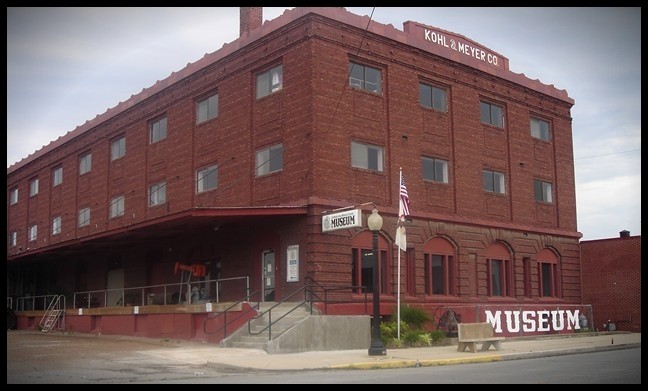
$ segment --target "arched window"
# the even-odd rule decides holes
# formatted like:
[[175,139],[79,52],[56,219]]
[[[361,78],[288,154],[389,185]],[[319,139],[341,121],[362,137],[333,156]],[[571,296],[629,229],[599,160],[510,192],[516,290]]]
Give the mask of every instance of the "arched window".
[[[367,230],[358,234],[354,239],[352,243],[352,255],[351,259],[352,263],[352,285],[358,288],[354,290],[357,294],[366,292],[360,287],[365,287],[368,293],[374,293],[373,278],[374,263],[373,250],[373,235],[371,231]],[[378,243],[379,285],[381,294],[390,294],[390,261],[388,249],[390,248],[388,241],[380,234],[378,236]]]
[[447,239],[440,237],[435,237],[428,241],[424,247],[424,259],[425,295],[457,295],[456,249]]
[[511,254],[507,247],[500,243],[494,243],[487,248],[485,253],[488,281],[488,295],[496,297],[508,297],[513,295],[513,284],[512,267]]
[[539,282],[539,297],[559,297],[561,293],[560,290],[559,278],[558,257],[551,249],[543,249],[538,254],[537,258]]

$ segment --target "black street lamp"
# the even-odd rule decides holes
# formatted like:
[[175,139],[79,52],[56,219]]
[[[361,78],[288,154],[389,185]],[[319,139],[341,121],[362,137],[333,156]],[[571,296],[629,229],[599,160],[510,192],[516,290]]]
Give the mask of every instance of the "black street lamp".
[[383,221],[376,208],[374,208],[371,215],[368,217],[367,224],[373,235],[373,257],[374,261],[373,274],[373,305],[372,328],[372,338],[368,353],[371,356],[386,355],[386,349],[381,340],[380,323],[380,298],[378,262],[379,261],[378,252],[378,232],[381,230]]

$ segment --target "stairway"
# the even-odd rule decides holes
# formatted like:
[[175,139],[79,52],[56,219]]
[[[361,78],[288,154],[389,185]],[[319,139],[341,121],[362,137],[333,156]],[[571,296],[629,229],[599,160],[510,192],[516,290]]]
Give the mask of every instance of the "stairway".
[[42,332],[47,333],[51,331],[54,327],[61,328],[61,325],[59,324],[59,320],[61,317],[61,323],[63,322],[62,318],[65,314],[65,297],[61,295],[58,295],[51,301],[45,313],[39,324]]
[[[298,303],[285,302],[278,305],[274,302],[265,302],[260,304],[259,313],[264,313],[263,317],[251,320],[249,330],[247,324],[242,327],[229,337],[220,342],[222,347],[229,347],[251,349],[256,349],[268,351],[268,346],[270,339],[275,339],[291,329],[311,315],[308,304],[303,304],[297,308],[294,308],[300,304]],[[269,329],[267,328],[271,319],[273,323]],[[265,313],[264,312],[271,308],[271,312]]]

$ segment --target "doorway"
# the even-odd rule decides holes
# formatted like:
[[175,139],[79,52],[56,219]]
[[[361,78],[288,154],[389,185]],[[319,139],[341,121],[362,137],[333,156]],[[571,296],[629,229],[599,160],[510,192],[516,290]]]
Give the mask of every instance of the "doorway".
[[263,271],[262,275],[263,281],[262,280],[263,290],[263,301],[267,302],[275,300],[275,255],[274,251],[270,250],[263,251],[262,259]]
[[122,297],[124,285],[124,269],[122,268],[116,269],[108,270],[107,275],[107,287],[108,291],[107,296],[107,302],[106,306],[122,306]]

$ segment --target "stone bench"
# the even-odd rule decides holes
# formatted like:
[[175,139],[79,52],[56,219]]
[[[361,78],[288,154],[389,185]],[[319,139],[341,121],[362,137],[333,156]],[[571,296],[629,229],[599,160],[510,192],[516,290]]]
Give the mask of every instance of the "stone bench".
[[463,352],[468,347],[472,353],[476,353],[476,343],[482,343],[481,350],[486,351],[492,346],[499,352],[502,343],[500,342],[506,338],[494,336],[494,330],[492,324],[488,322],[482,323],[458,323],[458,351]]

